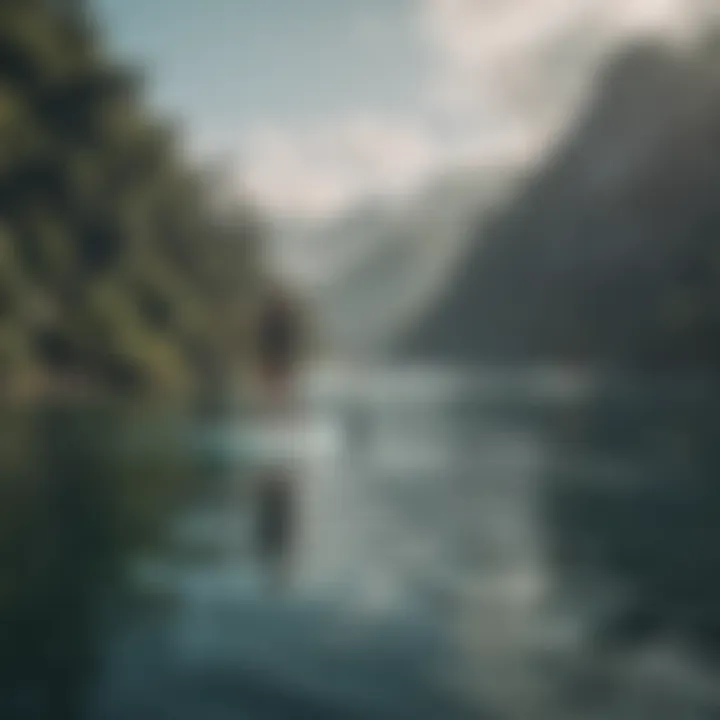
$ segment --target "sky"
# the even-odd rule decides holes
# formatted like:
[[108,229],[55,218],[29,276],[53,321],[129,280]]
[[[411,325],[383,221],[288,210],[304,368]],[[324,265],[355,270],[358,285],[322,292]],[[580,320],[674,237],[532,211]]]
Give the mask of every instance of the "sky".
[[238,192],[248,192],[270,216],[317,221],[329,220],[375,197],[407,196],[433,176],[460,167],[492,168],[531,163],[544,155],[581,105],[604,59],[631,37],[650,34],[684,44],[720,12],[718,0],[93,0],[102,26],[116,54],[147,72],[149,98],[164,113],[184,126],[189,149],[203,158],[224,163]]

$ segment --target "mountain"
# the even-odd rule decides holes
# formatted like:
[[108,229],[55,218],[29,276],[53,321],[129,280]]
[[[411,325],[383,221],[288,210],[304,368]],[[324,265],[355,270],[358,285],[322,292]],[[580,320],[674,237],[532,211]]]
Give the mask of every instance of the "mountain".
[[310,288],[318,324],[325,343],[333,352],[355,357],[387,351],[396,336],[432,303],[449,276],[454,273],[468,246],[468,229],[474,226],[476,214],[483,214],[508,192],[514,174],[509,169],[505,176],[489,178],[480,170],[457,171],[433,180],[418,193],[398,202],[375,200],[302,238],[294,236],[298,251],[316,258],[315,266],[324,268]]
[[523,186],[495,219],[477,224],[471,249],[437,304],[398,342],[399,351],[406,356],[468,362],[516,362],[537,361],[643,367],[714,366],[720,359],[720,245],[720,205],[716,202],[720,181],[720,74],[717,70],[718,42],[712,37],[686,53],[650,42],[637,43],[612,59],[599,77],[594,97],[544,165]]

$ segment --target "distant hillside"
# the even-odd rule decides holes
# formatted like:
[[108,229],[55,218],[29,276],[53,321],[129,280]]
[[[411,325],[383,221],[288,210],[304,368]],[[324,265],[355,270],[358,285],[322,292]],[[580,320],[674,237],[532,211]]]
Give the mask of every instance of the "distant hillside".
[[685,56],[654,44],[636,45],[611,61],[599,79],[596,95],[564,142],[493,223],[482,223],[475,231],[475,247],[436,306],[399,344],[406,355],[465,361],[559,361],[621,366],[715,366],[720,360],[720,203],[720,74],[717,70],[717,42],[710,41]]
[[102,39],[87,19],[69,13],[70,3],[29,1],[0,3],[0,393],[35,396],[61,389],[92,388],[112,393],[185,392],[210,374],[230,373],[243,356],[242,318],[256,275],[253,257],[259,229],[245,209],[232,217],[215,209],[209,191],[199,173],[185,164],[176,134],[146,109],[136,78],[104,55]]
[[391,347],[393,339],[427,310],[457,267],[468,247],[468,230],[474,226],[476,215],[484,213],[507,191],[512,173],[508,171],[508,177],[487,179],[484,173],[456,171],[437,179],[404,203],[370,204],[318,231],[305,240],[327,267],[325,279],[319,282],[314,290],[319,326],[329,348],[355,356],[382,352]]

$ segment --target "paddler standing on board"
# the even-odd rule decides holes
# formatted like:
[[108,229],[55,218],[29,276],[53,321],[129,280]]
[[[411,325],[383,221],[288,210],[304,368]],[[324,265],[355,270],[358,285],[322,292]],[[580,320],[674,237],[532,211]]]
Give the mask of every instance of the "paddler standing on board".
[[[304,334],[301,324],[299,305],[280,284],[274,283],[268,289],[260,303],[256,327],[256,364],[261,415],[278,428],[285,427],[295,412],[297,383],[303,354]],[[289,572],[297,502],[294,474],[290,458],[278,457],[263,465],[258,484],[257,548],[262,562],[273,571],[280,582],[284,582]]]

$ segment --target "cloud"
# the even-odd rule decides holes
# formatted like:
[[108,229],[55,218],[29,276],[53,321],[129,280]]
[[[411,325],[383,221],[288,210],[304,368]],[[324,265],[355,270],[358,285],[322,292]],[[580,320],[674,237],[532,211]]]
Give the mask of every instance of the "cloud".
[[283,128],[279,127],[259,129],[245,137],[244,162],[247,188],[259,198],[268,210],[274,213],[307,216],[319,216],[336,214],[346,209],[359,197],[375,194],[403,193],[436,166],[438,160],[436,144],[422,122],[370,115],[368,116],[343,118],[306,129]]
[[310,127],[268,126],[247,134],[243,141],[243,167],[247,186],[271,214],[320,218],[338,214],[368,196],[408,193],[432,173],[454,165],[527,163],[541,155],[552,137],[559,133],[592,84],[598,64],[631,35],[657,34],[671,41],[687,42],[710,17],[720,13],[718,0],[416,0],[417,29],[425,42],[431,67],[418,105],[424,109],[411,117],[401,117],[378,107],[359,115],[332,118]]
[[553,62],[547,63],[554,50],[568,43],[578,57],[595,56],[599,49],[606,50],[631,35],[641,33],[656,34],[671,40],[688,40],[713,15],[720,17],[720,11],[715,0],[419,0],[421,4],[421,27],[438,55],[438,61],[452,72],[478,72],[501,81],[510,73],[543,73]]
[[538,134],[546,136],[566,121],[591,86],[598,64],[630,37],[643,34],[659,36],[669,41],[686,42],[693,39],[711,15],[719,16],[720,6],[713,0],[421,0],[420,27],[434,53],[434,75],[428,86],[429,105],[442,114],[488,115],[534,126]]

